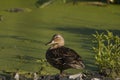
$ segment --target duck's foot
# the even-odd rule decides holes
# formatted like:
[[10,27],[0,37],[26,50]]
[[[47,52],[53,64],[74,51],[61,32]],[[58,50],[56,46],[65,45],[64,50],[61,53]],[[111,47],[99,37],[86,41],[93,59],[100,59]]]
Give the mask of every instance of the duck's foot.
[[68,80],[69,77],[65,74],[59,74],[55,76],[55,80]]
[[67,76],[62,69],[61,71],[60,69],[60,73],[59,76],[62,77],[63,77]]
[[68,76],[64,73],[60,74],[59,73],[59,77],[64,77]]

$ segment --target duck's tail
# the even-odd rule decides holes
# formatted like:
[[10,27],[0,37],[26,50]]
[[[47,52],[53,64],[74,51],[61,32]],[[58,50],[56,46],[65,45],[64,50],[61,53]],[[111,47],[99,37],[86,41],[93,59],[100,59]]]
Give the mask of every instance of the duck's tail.
[[77,69],[81,69],[85,68],[85,64],[84,66],[83,62],[79,61],[81,62],[77,62],[69,64],[69,66],[71,66],[73,68]]

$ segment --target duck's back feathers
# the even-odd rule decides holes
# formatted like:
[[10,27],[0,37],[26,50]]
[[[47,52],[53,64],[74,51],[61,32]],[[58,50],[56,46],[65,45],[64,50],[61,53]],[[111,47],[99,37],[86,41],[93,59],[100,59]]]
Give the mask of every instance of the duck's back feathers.
[[54,49],[48,49],[46,53],[46,58],[49,63],[56,68],[60,70],[64,70],[70,68],[74,68],[79,69],[84,68],[84,64],[83,64],[80,56],[72,49],[62,46]]

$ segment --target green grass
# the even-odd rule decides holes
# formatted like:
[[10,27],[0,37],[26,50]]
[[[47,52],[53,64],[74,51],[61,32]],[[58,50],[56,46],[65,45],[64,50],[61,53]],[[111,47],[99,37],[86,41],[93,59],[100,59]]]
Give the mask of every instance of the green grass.
[[[74,6],[70,3],[65,5],[58,1],[44,8],[36,8],[34,4],[35,4],[35,0],[14,0],[8,1],[9,0],[4,0],[0,2],[0,15],[3,15],[4,20],[0,22],[0,70],[13,71],[14,71],[18,68],[22,71],[30,71],[34,72],[39,70],[41,65],[35,61],[41,59],[45,59],[45,53],[48,47],[48,46],[43,45],[50,40],[52,35],[56,33],[61,33],[64,37],[66,42],[66,46],[71,48],[75,50],[82,56],[87,70],[96,70],[96,68],[94,60],[94,54],[92,50],[92,43],[91,41],[92,37],[91,35],[97,30],[101,31],[101,32],[105,30],[111,30],[115,34],[120,35],[120,5],[110,5],[106,7],[102,7],[87,5],[82,3],[78,3],[80,4]],[[15,7],[22,8],[26,8],[31,10],[30,12],[24,11],[26,12],[15,13],[11,13],[3,11],[10,8],[17,8]],[[58,73],[58,70],[52,68],[46,71],[51,72],[51,74],[54,74]],[[74,72],[78,72],[80,70],[73,70]],[[23,56],[20,60],[18,56]],[[72,72],[71,69],[70,72]]]

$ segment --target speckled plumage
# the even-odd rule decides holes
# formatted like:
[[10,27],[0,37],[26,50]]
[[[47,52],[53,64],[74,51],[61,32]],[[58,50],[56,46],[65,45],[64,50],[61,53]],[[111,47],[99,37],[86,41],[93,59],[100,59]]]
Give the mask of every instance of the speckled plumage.
[[[63,45],[62,46],[58,46],[59,44],[63,39],[56,39],[58,38],[62,38],[62,36],[59,37],[56,37],[57,35],[54,35],[52,39],[48,44],[52,44],[52,47],[49,48],[46,53],[46,58],[49,63],[54,67],[60,70],[61,75],[63,71],[70,68],[81,69],[85,67],[82,61],[80,56],[72,49],[68,48]],[[55,36],[56,38],[54,38]]]

